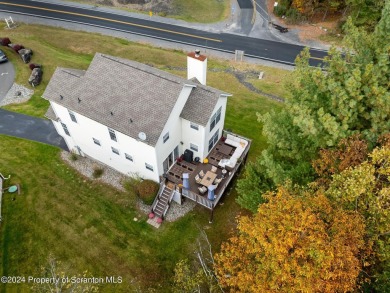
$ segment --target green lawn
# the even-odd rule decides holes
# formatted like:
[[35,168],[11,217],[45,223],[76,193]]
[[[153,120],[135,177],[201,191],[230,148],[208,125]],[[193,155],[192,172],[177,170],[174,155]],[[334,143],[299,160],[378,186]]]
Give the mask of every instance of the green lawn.
[[[171,1],[172,7],[171,12],[163,11],[157,13],[161,16],[184,20],[188,22],[211,23],[220,21],[228,18],[230,10],[230,0],[225,0],[175,0]],[[115,7],[96,0],[67,0],[74,2],[84,3],[92,5],[104,6],[112,8]],[[116,8],[128,11],[148,14],[150,11],[142,10],[136,10],[136,6],[126,5],[121,5]],[[156,14],[156,11],[152,12]]]
[[[5,175],[11,174],[11,179],[5,182],[6,186],[17,183],[21,185],[21,195],[16,195],[16,201],[12,200],[13,195],[5,194],[3,198],[0,257],[1,261],[0,273],[4,275],[41,276],[41,267],[46,265],[46,261],[51,254],[66,267],[69,276],[87,271],[92,276],[123,276],[124,282],[115,288],[116,292],[129,292],[132,288],[131,283],[134,279],[145,288],[150,287],[159,288],[158,292],[169,292],[173,269],[176,262],[183,258],[192,257],[195,250],[194,242],[199,233],[198,227],[205,229],[216,251],[222,240],[226,239],[235,225],[235,217],[240,210],[234,200],[235,196],[234,190],[224,198],[223,205],[216,208],[213,225],[208,223],[210,214],[206,209],[199,207],[174,223],[165,223],[157,230],[146,223],[146,216],[139,213],[134,206],[134,195],[114,190],[110,187],[84,178],[59,159],[59,149],[42,144],[0,135],[1,171]],[[0,292],[26,292],[29,285],[0,285]],[[99,292],[113,292],[112,284],[99,287]],[[133,221],[134,217],[141,220],[137,222]]]
[[178,12],[167,16],[171,17],[184,20],[190,22],[210,23],[219,21],[225,19],[229,17],[230,7],[230,0],[194,0],[190,1],[186,0],[173,0],[174,9]]
[[[3,201],[3,221],[1,225],[0,274],[5,275],[38,275],[50,254],[68,266],[69,275],[78,274],[86,270],[94,276],[119,275],[125,279],[124,283],[114,287],[108,285],[100,288],[102,292],[128,292],[132,289],[130,283],[133,278],[144,287],[154,287],[159,292],[169,292],[175,263],[183,257],[193,257],[194,241],[198,235],[198,227],[205,228],[216,251],[235,226],[235,216],[243,212],[235,202],[236,194],[234,188],[224,199],[224,205],[216,208],[213,225],[208,224],[209,212],[199,207],[175,223],[164,223],[160,229],[156,230],[145,223],[146,216],[139,214],[134,205],[134,195],[116,191],[110,187],[85,179],[61,161],[58,149],[42,144],[4,136],[0,136],[0,173],[13,175],[10,183],[21,183],[23,193],[13,202],[10,195],[6,194]],[[161,49],[101,35],[33,25],[23,25],[12,31],[0,29],[0,35],[10,37],[13,42],[22,44],[34,50],[33,62],[44,64],[44,81],[36,90],[34,97],[27,103],[4,107],[10,110],[42,117],[49,104],[40,98],[46,85],[57,66],[86,69],[96,51],[135,60],[165,69],[169,66],[182,68],[186,66],[186,57],[184,52]],[[264,113],[272,109],[281,108],[279,104],[250,91],[245,87],[230,73],[208,71],[208,85],[233,94],[228,103],[225,127],[237,133],[253,139],[249,160],[254,159],[267,144],[261,134],[261,126],[256,119],[256,112]],[[263,70],[263,67],[228,62],[210,58],[208,67],[212,69]],[[16,82],[25,84],[31,70],[12,52],[5,48],[18,73]],[[28,285],[10,285],[0,288],[0,292],[24,292]],[[280,75],[284,72],[269,70],[269,74]],[[185,71],[170,71],[184,77]],[[138,222],[133,222],[134,217],[141,218]]]

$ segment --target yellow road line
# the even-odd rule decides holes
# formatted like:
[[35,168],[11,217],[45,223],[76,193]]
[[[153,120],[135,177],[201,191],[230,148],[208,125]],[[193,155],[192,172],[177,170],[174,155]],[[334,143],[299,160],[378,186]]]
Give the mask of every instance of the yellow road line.
[[150,29],[158,31],[171,33],[174,34],[182,35],[195,38],[202,39],[215,42],[222,42],[222,40],[204,37],[185,33],[170,30],[158,28],[150,26],[142,25],[130,22],[122,21],[106,18],[83,14],[52,9],[40,7],[18,4],[4,2],[0,2],[0,4],[29,8],[35,9],[37,10],[41,10],[66,14],[91,18],[93,19],[97,19],[111,22],[124,24],[128,25],[133,26]]
[[324,58],[312,57],[308,58],[310,59],[314,59],[324,61]]

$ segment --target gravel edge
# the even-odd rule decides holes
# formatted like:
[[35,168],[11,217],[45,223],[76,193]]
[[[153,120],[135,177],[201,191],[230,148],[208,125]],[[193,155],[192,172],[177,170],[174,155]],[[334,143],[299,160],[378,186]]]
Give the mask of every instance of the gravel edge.
[[26,102],[30,99],[34,92],[34,91],[16,83],[13,83],[13,84],[11,88],[7,93],[4,99],[0,101],[0,107],[3,106],[10,104],[17,104]]

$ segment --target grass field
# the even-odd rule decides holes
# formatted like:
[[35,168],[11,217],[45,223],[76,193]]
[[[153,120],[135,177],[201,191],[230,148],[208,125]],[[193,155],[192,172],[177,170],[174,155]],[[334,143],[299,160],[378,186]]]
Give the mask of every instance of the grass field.
[[[171,18],[180,19],[188,22],[209,23],[217,22],[225,19],[229,17],[230,5],[230,0],[225,0],[174,0],[170,1],[167,1],[171,7],[170,11],[159,11],[159,15]],[[83,3],[100,6],[113,7],[127,11],[147,14],[149,11],[145,8],[145,10],[139,10],[139,5],[126,4],[128,5],[113,3],[116,1],[106,1],[107,3],[96,0],[70,0],[68,1]],[[110,6],[106,4],[111,2]],[[156,12],[151,9],[155,14]]]
[[229,17],[230,7],[230,0],[195,0],[191,1],[185,0],[173,0],[173,5],[174,9],[178,11],[176,14],[167,16],[171,17],[184,20],[190,22],[210,23],[220,21]]
[[[235,226],[235,218],[241,211],[235,201],[236,194],[234,189],[224,199],[224,205],[216,208],[213,225],[208,224],[209,212],[199,207],[175,223],[165,223],[158,231],[145,223],[145,218],[134,207],[134,195],[116,191],[109,187],[83,178],[61,161],[58,150],[53,147],[0,135],[0,173],[13,175],[10,183],[20,183],[23,191],[13,202],[10,195],[5,195],[3,203],[3,221],[1,225],[0,274],[5,275],[29,275],[38,276],[50,254],[67,265],[69,274],[79,274],[86,270],[93,276],[119,275],[126,279],[124,283],[113,287],[108,285],[99,289],[103,292],[129,292],[134,288],[129,284],[134,278],[143,288],[154,287],[159,292],[169,292],[175,263],[183,257],[193,257],[194,241],[198,235],[198,227],[205,228],[215,251]],[[37,88],[34,97],[26,104],[6,106],[10,110],[43,117],[49,104],[40,98],[56,66],[86,69],[96,51],[135,60],[167,70],[167,66],[186,67],[186,54],[180,51],[165,50],[100,35],[32,25],[23,25],[12,31],[0,30],[1,35],[8,35],[14,43],[20,43],[34,50],[33,62],[44,64],[44,82]],[[272,109],[279,109],[281,105],[248,90],[230,73],[208,71],[208,84],[219,89],[234,94],[229,98],[225,124],[225,128],[253,139],[249,160],[254,159],[267,144],[261,133],[261,126],[256,120],[256,112],[264,113]],[[267,71],[270,78],[279,78],[287,73],[283,70],[243,64],[237,64],[210,58],[208,68]],[[12,52],[5,48],[8,55],[17,67],[17,83],[25,84],[31,70]],[[24,292],[28,285],[10,285],[0,288],[0,292]],[[170,71],[184,77],[185,71]],[[134,217],[141,218],[138,222],[133,221]]]

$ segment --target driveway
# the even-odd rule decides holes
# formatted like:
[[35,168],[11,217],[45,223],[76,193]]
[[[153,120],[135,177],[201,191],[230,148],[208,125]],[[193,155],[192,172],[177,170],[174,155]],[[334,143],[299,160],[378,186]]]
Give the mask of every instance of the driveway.
[[5,98],[6,95],[8,91],[12,86],[14,81],[15,75],[14,65],[9,61],[4,63],[0,63],[0,101]]
[[0,109],[0,134],[3,134],[16,137],[22,138],[47,144],[51,145],[56,146],[65,150],[68,150],[64,140],[61,136],[59,136],[50,120],[29,116],[21,114]]

